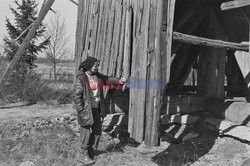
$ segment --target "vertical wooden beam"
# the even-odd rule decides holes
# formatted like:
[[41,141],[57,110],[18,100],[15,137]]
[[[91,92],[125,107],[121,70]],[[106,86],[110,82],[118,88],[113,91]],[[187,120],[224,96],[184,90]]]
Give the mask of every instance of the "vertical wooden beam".
[[101,69],[103,69],[102,67],[104,62],[102,60],[104,55],[105,49],[106,38],[107,32],[107,28],[108,20],[107,22],[109,10],[108,9],[109,4],[111,1],[112,0],[105,1],[107,0],[104,0],[103,5],[103,14],[102,14],[103,16],[101,20],[102,20],[99,35],[100,33],[100,38],[98,43],[99,43],[96,57],[98,58],[96,59],[101,59],[101,63],[100,65]]
[[125,33],[124,50],[124,58],[123,69],[123,73],[124,77],[128,77],[130,76],[131,64],[132,47],[132,6],[131,8],[130,4],[126,4],[128,5],[126,9],[126,20]]
[[107,16],[108,22],[105,42],[105,51],[103,57],[102,55],[102,59],[103,65],[101,66],[104,74],[109,74],[107,75],[111,74],[107,72],[109,72],[109,65],[111,52],[113,37],[114,26],[115,10],[115,0],[110,0],[110,3],[108,7],[108,11]]
[[131,136],[138,142],[142,142],[144,138],[145,104],[145,85],[146,77],[147,57],[148,37],[149,15],[149,1],[142,1],[138,0],[136,6],[134,16],[136,25],[134,27],[133,31],[136,30],[133,42],[133,48],[134,48],[132,57],[132,61],[131,78],[135,79],[134,84],[135,82],[136,86],[130,88],[130,106],[129,113],[132,113],[133,117],[129,122],[129,127]]
[[94,13],[95,4],[97,0],[93,0],[91,1],[90,1],[88,9],[88,16],[86,24],[87,24],[86,31],[85,45],[84,47],[83,56],[82,54],[83,58],[81,59],[85,59],[89,54],[89,56],[93,56],[90,52],[91,38],[93,29],[92,29],[94,21],[93,23],[93,19]]
[[[165,12],[163,16],[164,18],[162,19],[166,19],[166,23],[164,20],[163,22],[163,26],[161,30],[162,43],[161,50],[161,55],[163,58],[162,62],[163,62],[162,74],[163,78],[162,76],[164,82],[162,83],[165,85],[169,82],[170,76],[171,57],[172,53],[171,48],[172,50],[172,39],[174,19],[175,7],[176,0],[170,0],[167,2],[168,1],[163,1],[168,3],[165,5],[163,5],[167,7],[167,12],[163,8],[163,12]],[[167,38],[163,37],[166,33]],[[168,45],[167,46],[167,47],[164,46]]]
[[[207,97],[224,98],[225,94],[224,90],[225,72],[225,67],[226,49],[220,49],[214,48],[202,47],[200,51],[198,74],[198,93],[199,95]],[[210,12],[209,17],[208,36],[209,38],[218,39],[226,41],[227,40],[227,36],[219,21],[217,16],[215,10],[211,9]]]
[[75,73],[77,73],[78,67],[81,61],[85,59],[87,55],[85,54],[84,54],[86,42],[85,43],[87,36],[88,15],[89,17],[90,3],[92,2],[88,1],[79,1],[77,19],[77,26],[76,33],[75,58],[76,68]]
[[[167,0],[169,1],[162,0],[156,1],[152,0],[152,6],[156,5],[155,30],[153,33],[155,34],[155,43],[153,48],[151,48],[151,38],[149,45],[150,51],[154,50],[155,53],[150,56],[150,62],[147,80],[151,82],[152,81],[154,82],[154,86],[148,87],[147,92],[146,101],[150,103],[146,105],[146,127],[145,144],[151,146],[159,146],[159,135],[160,113],[163,91],[163,86],[169,81],[170,69],[171,53],[172,41],[173,25],[175,4],[175,0]],[[154,24],[154,17],[150,17],[150,25]],[[152,33],[151,31],[148,32]]]
[[121,33],[122,15],[122,8],[121,3],[122,5],[122,0],[116,0],[115,3],[115,14],[114,27],[112,43],[111,50],[110,61],[109,66],[110,64],[109,71],[109,75],[114,76],[116,75],[116,68],[119,49],[119,41]]
[[[147,69],[147,80],[153,80],[154,78],[154,69],[155,65],[153,65],[156,54],[155,40],[156,30],[157,5],[157,1],[155,0],[151,0],[150,3],[150,9],[149,28],[149,41],[148,46]],[[149,86],[146,90],[146,119],[145,138],[145,144],[150,145],[151,145],[152,125],[153,118],[154,102],[154,89]]]
[[101,13],[100,6],[101,0],[95,0],[93,13],[92,14],[92,32],[90,38],[90,49],[89,54],[93,56],[94,57],[96,57],[96,52],[95,54],[96,49],[98,36],[98,32],[99,24],[101,24],[99,17],[101,17]]
[[36,32],[37,29],[40,25],[53,4],[55,0],[47,0],[42,6],[38,16],[32,27],[23,41],[21,45],[14,56],[14,57],[7,68],[3,75],[1,76],[0,81],[0,92],[3,87],[5,82],[6,82],[15,66],[19,61],[21,57],[27,48],[31,39]]
[[[125,40],[126,25],[126,21],[127,9],[129,8],[130,4],[127,2],[129,1],[123,0],[122,13],[122,17],[121,34],[119,44],[118,60],[117,65],[116,77],[118,77],[118,78],[122,76],[123,68],[124,56]],[[127,77],[130,75],[125,76]]]

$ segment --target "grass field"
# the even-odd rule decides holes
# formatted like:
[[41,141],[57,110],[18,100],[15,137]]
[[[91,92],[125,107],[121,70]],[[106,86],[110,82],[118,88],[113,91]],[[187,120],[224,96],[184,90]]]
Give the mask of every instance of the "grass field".
[[[72,76],[74,76],[75,68],[74,63],[62,63],[58,65],[61,68],[58,74],[57,73],[57,77],[61,78],[62,77],[67,80],[72,79]],[[37,74],[41,74],[42,78],[45,79],[52,79],[54,78],[53,74],[53,70],[52,66],[51,66],[46,63],[38,63],[35,65],[39,66],[35,69],[35,71]]]

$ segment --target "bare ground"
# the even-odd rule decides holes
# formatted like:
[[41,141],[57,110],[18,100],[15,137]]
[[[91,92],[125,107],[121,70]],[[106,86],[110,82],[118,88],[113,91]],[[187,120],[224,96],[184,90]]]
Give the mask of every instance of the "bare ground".
[[[31,161],[37,166],[72,166],[76,164],[77,155],[79,151],[78,134],[72,130],[67,123],[53,123],[48,125],[34,126],[30,123],[23,125],[26,121],[47,120],[67,114],[74,114],[74,110],[71,105],[67,105],[56,107],[51,107],[39,105],[34,105],[30,106],[22,106],[0,109],[0,166],[17,166],[26,161]],[[159,153],[153,152],[144,154],[139,152],[135,144],[117,144],[117,140],[104,133],[103,133],[100,144],[100,148],[95,157],[96,162],[95,165],[100,166],[104,166],[108,165],[113,166],[119,165],[134,166],[152,166],[157,165],[176,166],[189,165],[198,166],[203,165],[240,166],[242,162],[250,156],[250,145],[231,138],[219,138],[216,134],[200,128],[198,137],[194,139],[176,144],[165,143],[166,149]]]

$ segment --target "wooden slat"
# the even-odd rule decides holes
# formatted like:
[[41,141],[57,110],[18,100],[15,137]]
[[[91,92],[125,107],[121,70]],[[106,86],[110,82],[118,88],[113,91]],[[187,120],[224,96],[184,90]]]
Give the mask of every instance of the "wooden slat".
[[[138,41],[137,43],[137,35],[136,37],[137,31],[137,24],[138,16],[137,12],[138,10],[138,6],[137,8],[139,1],[137,0],[135,1],[131,1],[131,2],[133,6],[133,26],[132,33],[133,31],[133,36],[132,41],[133,39],[133,44],[132,49],[133,47],[132,54],[131,60],[132,59],[130,66],[131,64],[131,73],[130,78],[135,77],[135,72],[132,72],[132,69],[134,69],[136,65],[136,61],[133,59],[136,58],[132,55],[136,55],[138,53],[135,51],[139,50],[135,48],[137,48]],[[136,134],[136,127],[135,123],[136,119],[136,109],[137,111],[136,102],[136,91],[135,89],[130,87],[130,93],[129,110],[129,123],[128,130],[130,134],[131,138],[135,138]],[[131,87],[131,82],[130,85]],[[125,54],[124,56],[126,56]],[[126,48],[126,45],[125,46]],[[126,61],[125,62],[126,64]]]
[[185,43],[190,44],[200,45],[203,46],[207,47],[224,48],[233,50],[248,51],[249,49],[249,45],[247,44],[242,44],[230,42],[223,41],[221,40],[217,40],[200,37],[189,35],[183,34],[178,32],[174,32],[173,35],[173,40],[174,40]]
[[[143,1],[141,8],[142,10],[140,22],[139,27],[139,33],[138,31],[139,36],[139,40],[140,44],[138,48],[139,49],[139,53],[138,55],[134,55],[132,56],[137,56],[136,59],[137,63],[136,70],[138,70],[137,77],[139,79],[146,79],[147,57],[148,42],[149,20],[149,16],[150,2],[148,1]],[[138,94],[137,98],[138,104],[137,103],[138,109],[137,113],[136,128],[136,134],[137,132],[136,140],[142,142],[144,138],[145,129],[145,108],[146,104],[145,103],[146,97],[145,88],[142,87],[142,90],[141,88],[137,86],[137,94]]]
[[105,51],[107,30],[108,18],[108,7],[111,1],[112,0],[108,0],[108,2],[105,1],[107,0],[104,0],[103,5],[103,14],[100,31],[99,34],[100,34],[100,38],[98,43],[99,43],[97,50],[97,54],[96,58],[101,60],[100,67],[102,71],[103,69],[104,62],[103,60]]
[[[130,133],[130,137],[133,138],[135,137],[135,123],[134,125],[135,117],[135,113],[136,111],[134,110],[136,102],[135,100],[134,102],[135,97],[134,93],[135,89],[131,89],[131,79],[130,82],[130,92],[129,109],[129,119],[128,132]],[[133,1],[130,3],[133,3],[133,18],[131,14],[131,16],[133,19],[133,25],[132,29],[133,35],[132,33],[133,46],[132,55],[136,54],[135,53],[136,48],[135,45],[137,43],[133,42],[136,41],[135,35],[136,19],[136,15],[137,5],[138,1]],[[126,30],[125,35],[125,40],[124,57],[124,65],[129,62],[125,59],[125,57],[127,54],[125,53],[127,45],[126,42],[127,38],[126,33],[128,31]],[[132,60],[130,65],[132,65],[129,67],[134,68],[135,66],[135,61],[133,59],[133,55],[131,58]],[[127,29],[128,23],[127,24],[128,20],[128,14],[127,12],[126,19],[126,28]],[[130,77],[130,78],[132,77],[134,73],[132,71]],[[126,70],[124,68],[124,75],[126,74]]]
[[[173,28],[174,20],[175,6],[176,0],[170,0],[166,5],[167,9],[167,13],[165,15],[164,13],[164,18],[167,18],[167,26],[166,33],[164,33],[164,31],[161,31],[162,41],[160,41],[164,44],[161,46],[163,51],[161,53],[162,58],[163,56],[162,63],[163,61],[162,67],[163,65],[162,72],[163,85],[165,85],[169,82],[170,76],[170,70],[172,51],[172,42]],[[166,37],[162,37],[166,35],[165,34],[168,36]],[[165,42],[167,46],[166,48],[165,46]],[[164,25],[165,25],[164,21],[163,24]],[[163,11],[165,11],[164,8]]]
[[[116,77],[121,77],[123,73],[122,74],[124,57],[125,39],[126,25],[126,17],[127,9],[129,6],[129,5],[128,1],[124,0],[123,0],[122,13],[122,19],[121,30],[121,34],[119,44],[118,58],[117,63]],[[132,22],[132,17],[131,20]]]
[[[147,45],[144,44],[147,40],[147,36],[144,35],[148,32],[147,26],[148,28],[148,19],[145,18],[148,16],[147,8],[149,8],[148,3],[148,2],[139,0],[135,2],[134,11],[134,19],[136,19],[134,23],[137,24],[133,26],[134,37],[133,40],[133,48],[132,60],[131,77],[136,79],[136,81],[139,79],[145,79],[146,75],[146,69],[145,71],[146,65],[146,55]],[[143,89],[139,89],[137,86],[130,89],[130,111],[132,112],[133,116],[133,120],[130,121],[130,124],[129,129],[132,129],[132,132],[130,133],[135,140],[139,142],[143,142],[144,130],[144,123],[145,101],[145,90]]]
[[95,3],[97,0],[92,0],[89,5],[91,5],[87,8],[89,8],[88,11],[87,26],[86,33],[85,44],[84,51],[82,56],[85,57],[82,59],[85,59],[89,54],[89,56],[93,56],[91,52],[90,53],[91,37],[92,33],[93,21],[93,17],[94,13]]
[[[155,56],[151,64],[152,67],[151,72],[154,72],[154,77],[150,78],[153,79],[154,79],[158,81],[162,78],[161,65],[162,61],[161,63],[161,33],[163,18],[163,6],[164,2],[163,0],[159,0],[157,3],[156,23],[155,40]],[[146,145],[154,146],[158,146],[159,144],[159,124],[160,112],[161,94],[161,90],[158,89],[158,90],[154,88],[152,92],[153,92],[153,108],[151,111],[153,112],[152,117],[152,122],[147,121],[147,123],[151,123],[152,124],[151,129],[150,142],[146,142],[145,141]]]
[[6,82],[10,75],[12,71],[15,66],[19,61],[21,57],[29,45],[29,43],[31,39],[36,32],[37,29],[40,25],[46,15],[50,9],[53,4],[55,0],[48,0],[47,2],[42,5],[41,10],[34,24],[27,35],[24,39],[21,45],[18,49],[14,56],[14,57],[7,68],[3,75],[1,76],[0,81],[0,91],[3,87],[5,82]]
[[83,42],[83,21],[84,19],[82,15],[83,15],[83,13],[82,9],[86,8],[85,7],[85,5],[86,1],[80,1],[78,6],[77,15],[77,21],[75,39],[75,74],[77,73],[79,65],[80,65],[81,60],[82,56],[81,55],[81,51],[79,50],[83,50],[79,47],[82,47],[81,42],[82,40]]
[[114,25],[115,21],[114,23],[115,12],[114,7],[115,9],[115,0],[112,0],[110,6],[109,5],[108,20],[108,25],[106,39],[106,43],[105,50],[104,54],[102,58],[103,60],[102,59],[103,63],[103,67],[102,70],[104,74],[109,74],[107,75],[111,74],[109,72],[109,66],[111,51],[112,41],[113,37]]
[[110,60],[109,75],[115,76],[117,60],[118,56],[119,45],[120,33],[122,21],[121,14],[122,16],[122,8],[121,3],[122,5],[122,0],[116,0],[115,7],[115,18],[113,36],[111,50],[111,56]]
[[221,8],[222,10],[226,10],[233,9],[246,6],[250,5],[250,1],[248,0],[234,0],[232,1],[227,2],[223,3],[222,2]]
[[[87,34],[89,19],[89,15],[91,3],[90,1],[83,1],[85,2],[80,2],[85,6],[81,7],[79,2],[79,5],[78,10],[80,10],[80,12],[78,16],[79,19],[84,19],[80,22],[80,26],[78,25],[77,29],[80,29],[77,31],[80,31],[82,35],[82,37],[76,37],[76,43],[79,45],[76,47],[77,51],[76,55],[78,58],[78,56],[80,57],[77,65],[78,66],[81,61],[85,59],[86,59],[87,55],[85,50],[86,46]],[[78,35],[77,33],[76,35]]]
[[124,50],[124,58],[123,69],[123,73],[124,77],[129,77],[130,75],[131,66],[130,63],[131,61],[132,47],[131,43],[132,44],[131,40],[132,36],[132,9],[130,5],[128,4],[127,8],[126,17],[126,22],[125,33]]
[[93,55],[91,56],[96,57],[96,54],[95,53],[98,35],[98,30],[100,22],[99,23],[100,9],[100,1],[102,0],[95,0],[94,3],[94,7],[93,7],[94,9],[92,15],[92,27],[90,39],[90,55]]
[[104,2],[105,4],[104,0],[99,0],[99,11],[97,11],[99,16],[98,17],[98,23],[96,40],[95,49],[94,47],[95,51],[94,51],[95,53],[94,54],[97,59],[101,58],[100,57],[99,53],[99,49],[101,42],[100,40],[103,33],[104,33],[103,31],[101,32],[103,22],[104,18]]
[[[157,9],[157,1],[155,0],[151,0],[150,9],[149,31],[149,37],[148,50],[147,55],[148,53],[147,62],[147,80],[150,80],[154,78],[154,72],[151,71],[153,71],[155,66],[153,65],[152,67],[151,65],[154,61],[155,55],[156,57],[155,42],[156,23]],[[145,143],[150,145],[151,144],[152,126],[153,117],[154,103],[153,88],[147,88],[146,91],[146,119],[145,138]]]

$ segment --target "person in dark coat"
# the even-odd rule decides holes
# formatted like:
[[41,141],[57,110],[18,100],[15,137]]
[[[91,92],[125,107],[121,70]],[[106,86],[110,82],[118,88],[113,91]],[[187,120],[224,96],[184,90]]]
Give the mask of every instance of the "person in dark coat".
[[105,87],[121,89],[121,86],[118,86],[124,84],[126,80],[124,79],[113,79],[109,77],[98,72],[98,68],[100,63],[96,58],[88,56],[86,60],[85,60],[80,64],[78,72],[76,76],[76,79],[74,87],[74,102],[77,113],[78,122],[80,126],[80,133],[81,153],[79,162],[83,164],[91,164],[95,162],[92,159],[92,152],[97,149],[102,130],[101,131],[102,119],[106,114],[106,107],[104,101],[103,92],[103,88]]

